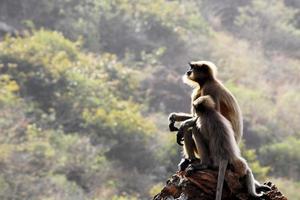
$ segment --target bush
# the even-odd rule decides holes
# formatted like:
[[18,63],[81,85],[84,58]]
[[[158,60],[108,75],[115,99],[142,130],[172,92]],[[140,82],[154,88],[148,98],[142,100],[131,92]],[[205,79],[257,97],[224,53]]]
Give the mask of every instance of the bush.
[[263,164],[268,165],[271,167],[271,174],[276,176],[285,177],[289,177],[295,180],[300,180],[300,167],[299,169],[300,163],[300,156],[298,153],[300,149],[300,140],[294,137],[289,137],[280,142],[264,146],[259,151],[261,160]]

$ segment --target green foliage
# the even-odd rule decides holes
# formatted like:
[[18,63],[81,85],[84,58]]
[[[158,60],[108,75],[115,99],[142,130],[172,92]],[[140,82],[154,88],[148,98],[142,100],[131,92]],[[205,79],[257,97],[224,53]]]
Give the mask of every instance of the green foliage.
[[[231,1],[227,0],[175,1],[155,0],[151,1],[123,0],[52,0],[5,0],[0,2],[0,156],[1,163],[0,184],[0,198],[9,199],[119,199],[147,199],[158,191],[167,174],[173,173],[179,160],[181,148],[175,143],[175,136],[167,133],[167,113],[177,111],[189,111],[190,91],[180,83],[188,60],[212,60],[219,68],[218,76],[237,98],[243,112],[245,144],[251,151],[242,146],[242,151],[258,179],[264,180],[271,166],[271,175],[288,177],[299,181],[297,149],[299,134],[299,53],[299,4],[294,0],[245,0]],[[3,36],[7,28],[22,30],[21,37]],[[286,193],[297,199],[294,189],[298,184],[287,181],[294,186]]]
[[241,27],[243,27],[243,35],[251,39],[259,38],[263,41],[263,45],[269,50],[274,51],[286,51],[292,55],[299,56],[298,48],[300,43],[299,37],[300,31],[296,29],[293,23],[292,23],[295,16],[298,11],[286,6],[283,0],[278,1],[276,0],[270,0],[266,1],[260,0],[254,0],[251,5],[240,8],[241,15],[237,18],[236,23]]
[[260,149],[260,153],[261,159],[262,160],[264,164],[269,165],[272,169],[272,174],[276,174],[276,175],[285,177],[289,177],[296,180],[299,180],[300,176],[299,171],[300,173],[299,165],[300,167],[300,156],[298,153],[300,149],[300,140],[293,137],[288,137],[282,141],[277,143],[264,146]]
[[254,174],[256,179],[261,180],[265,180],[265,179],[267,175],[270,170],[270,167],[266,167],[261,165],[257,159],[256,152],[256,151],[252,149],[246,149],[244,144],[242,144],[240,148],[241,148],[242,154],[242,156],[246,159],[249,164],[250,167]]
[[[56,197],[65,199],[69,198],[70,191],[81,191],[89,182],[84,180],[94,181],[89,177],[94,177],[100,180],[109,164],[104,157],[104,152],[103,148],[97,148],[91,145],[88,138],[76,135],[67,135],[60,130],[43,129],[34,124],[29,123],[30,118],[26,118],[26,110],[22,110],[25,106],[21,101],[17,101],[12,107],[10,104],[1,109],[1,120],[3,115],[8,119],[5,124],[0,122],[1,135],[0,138],[0,155],[3,166],[1,174],[1,179],[2,189],[0,195],[6,198],[11,198],[14,196],[25,198],[39,199],[47,195],[49,191],[54,194],[54,191],[59,189],[60,193],[56,193]],[[60,175],[65,181],[64,187],[53,180]],[[78,173],[79,177],[76,179],[71,179],[70,173]],[[48,191],[40,190],[37,186],[46,187]],[[9,120],[13,120],[11,123]]]
[[126,196],[115,196],[111,199],[114,200],[137,200],[137,198],[136,197],[132,197],[128,196],[130,197]]
[[[2,130],[9,129],[3,133],[10,135],[13,140],[17,140],[18,134],[22,134],[21,140],[16,143],[1,137],[0,156],[8,163],[14,162],[15,155],[26,155],[28,159],[24,164],[30,168],[30,173],[34,173],[32,181],[36,181],[38,176],[42,176],[41,182],[50,179],[53,184],[52,189],[63,186],[61,196],[73,191],[85,192],[93,187],[98,187],[94,181],[107,182],[106,178],[111,172],[105,169],[111,161],[121,164],[123,170],[131,170],[131,166],[135,165],[135,170],[144,171],[152,170],[156,159],[153,151],[146,148],[153,138],[152,134],[156,129],[154,125],[141,115],[141,106],[130,100],[128,94],[133,94],[137,87],[137,81],[134,74],[138,73],[133,70],[128,70],[118,62],[116,56],[107,54],[97,57],[80,52],[78,45],[66,39],[59,33],[42,30],[21,38],[6,38],[0,45],[3,50],[0,54],[1,68],[1,115],[18,121],[11,122],[4,120],[0,124]],[[18,191],[28,194],[39,193],[33,187]],[[21,111],[18,115],[14,113],[8,114],[13,108]],[[14,123],[20,127],[18,132],[11,132],[14,128]],[[26,174],[25,169],[19,172],[21,180]],[[137,154],[129,159],[128,154]],[[19,181],[12,184],[27,184]],[[6,192],[15,189],[10,186]],[[147,162],[143,161],[144,156],[148,158]],[[26,110],[21,107],[29,105]],[[35,163],[35,168],[30,164]]]
[[246,87],[242,86],[236,86],[233,82],[229,82],[225,84],[230,90],[235,95],[242,110],[244,123],[244,134],[243,136],[247,145],[251,145],[251,147],[256,148],[265,143],[269,141],[272,135],[273,130],[276,126],[275,127],[274,121],[272,117],[274,117],[273,109],[274,105],[272,101],[260,88],[255,89],[250,89]]
[[[298,122],[299,122],[300,118],[300,107],[298,102],[300,101],[300,96],[299,91],[296,91],[290,90],[284,94],[277,103],[276,105],[277,109],[276,115],[278,120],[277,121],[278,124],[283,128],[282,130],[285,134],[286,135],[296,135],[300,136],[300,126]],[[294,124],[291,127],[290,124]]]
[[9,75],[0,75],[0,107],[2,107],[9,104],[13,104],[17,101],[17,97],[16,97],[15,93],[19,91],[19,87],[17,83],[13,80],[12,81]]
[[272,183],[276,184],[276,185],[283,194],[289,199],[300,199],[299,191],[300,183],[300,182],[295,182],[291,180],[282,178],[273,178],[271,179]]

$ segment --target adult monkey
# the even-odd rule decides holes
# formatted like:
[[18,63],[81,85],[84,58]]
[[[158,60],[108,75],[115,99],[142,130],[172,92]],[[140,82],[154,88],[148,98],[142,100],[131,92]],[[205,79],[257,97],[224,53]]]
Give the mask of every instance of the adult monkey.
[[[234,136],[236,143],[240,142],[243,132],[242,114],[236,99],[232,94],[216,77],[217,73],[217,68],[212,62],[206,61],[189,62],[190,68],[183,77],[183,81],[187,84],[194,88],[191,97],[191,114],[183,113],[171,113],[169,117],[169,126],[171,131],[179,130],[174,126],[175,121],[176,122],[184,121],[191,118],[195,115],[195,111],[192,105],[193,101],[197,99],[198,97],[206,95],[210,95],[215,103],[215,107],[217,111],[221,113],[231,124],[234,132]],[[195,152],[202,158],[205,158],[206,152],[198,152],[196,146],[193,136],[194,135],[195,140],[195,133],[196,129],[186,131],[183,135],[181,134],[177,135],[177,143],[181,145],[182,137],[184,141],[185,158],[179,164],[179,169],[183,170],[190,164],[197,160]],[[202,160],[202,164],[206,164],[206,160]]]

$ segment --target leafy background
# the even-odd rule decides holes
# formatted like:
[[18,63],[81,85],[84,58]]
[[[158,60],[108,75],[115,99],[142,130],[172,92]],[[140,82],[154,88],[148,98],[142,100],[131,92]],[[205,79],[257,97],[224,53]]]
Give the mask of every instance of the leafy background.
[[175,111],[188,112],[190,88],[180,81],[189,60],[211,60],[219,67],[219,77],[237,98],[244,115],[244,141],[241,147],[257,178],[262,181],[270,179],[292,200],[299,199],[300,177],[300,83],[300,2],[296,0],[151,0],[12,0],[0,0],[0,198],[6,200],[125,200],[148,199],[160,190],[165,181],[175,170],[180,157],[181,148],[175,144],[175,136],[169,133],[167,127],[167,114]]

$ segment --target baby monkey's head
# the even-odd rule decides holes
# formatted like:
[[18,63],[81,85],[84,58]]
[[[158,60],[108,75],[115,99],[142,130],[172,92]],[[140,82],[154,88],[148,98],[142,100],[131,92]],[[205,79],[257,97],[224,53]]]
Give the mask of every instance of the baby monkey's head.
[[204,95],[206,96],[201,96],[195,100],[193,102],[193,107],[195,108],[196,112],[203,112],[207,110],[214,109],[215,109],[215,103],[213,99],[208,95]]

